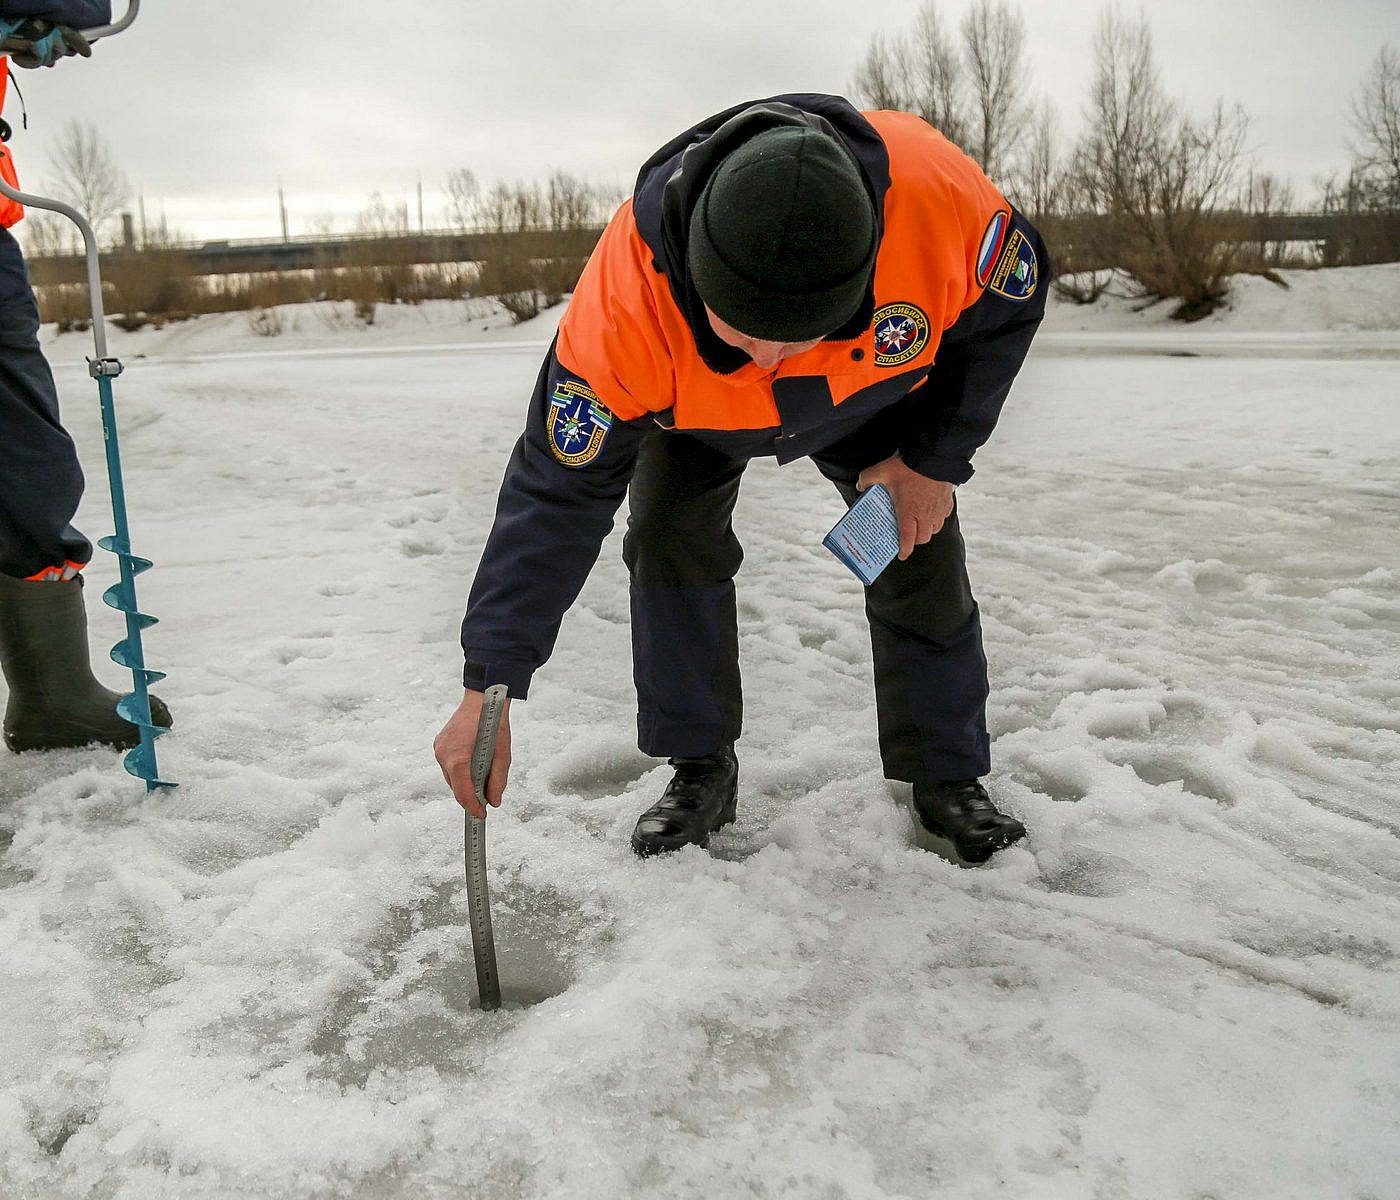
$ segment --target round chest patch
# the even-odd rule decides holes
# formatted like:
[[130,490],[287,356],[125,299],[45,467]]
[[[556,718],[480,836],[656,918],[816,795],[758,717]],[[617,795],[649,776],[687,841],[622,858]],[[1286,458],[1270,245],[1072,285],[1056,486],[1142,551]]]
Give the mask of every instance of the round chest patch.
[[876,367],[891,367],[901,365],[915,358],[924,348],[929,340],[930,328],[928,318],[919,307],[906,303],[892,303],[878,308],[874,314],[873,325],[875,353],[874,360]]

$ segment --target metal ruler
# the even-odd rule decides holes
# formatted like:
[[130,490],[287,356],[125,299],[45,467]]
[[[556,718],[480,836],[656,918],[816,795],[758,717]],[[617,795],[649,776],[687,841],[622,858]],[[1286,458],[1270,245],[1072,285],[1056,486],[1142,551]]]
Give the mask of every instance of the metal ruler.
[[[465,865],[470,921],[480,1002],[482,1010],[491,1011],[500,1008],[501,996],[491,916],[486,860],[486,821],[473,817],[469,812],[465,814]],[[485,807],[485,786],[494,755],[498,732],[507,696],[506,685],[494,685],[486,691],[471,763],[473,785],[480,803]]]

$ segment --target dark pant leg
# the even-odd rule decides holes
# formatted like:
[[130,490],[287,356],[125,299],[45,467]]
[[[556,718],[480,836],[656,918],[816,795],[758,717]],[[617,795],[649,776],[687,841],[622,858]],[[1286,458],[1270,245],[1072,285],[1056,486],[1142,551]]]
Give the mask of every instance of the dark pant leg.
[[20,579],[68,561],[86,563],[92,555],[91,545],[70,525],[85,484],[73,442],[60,423],[58,400],[51,372],[38,344],[38,311],[23,276],[23,264],[13,237],[0,230],[0,572]]
[[643,442],[630,491],[630,513],[622,552],[631,576],[631,615],[640,748],[644,754],[661,757],[705,755],[738,738],[742,717],[734,579],[743,557],[731,520],[745,461],[732,459],[686,435],[657,431]]
[[[989,687],[978,612],[966,571],[965,550],[955,509],[938,533],[903,562],[896,559],[866,591],[866,609],[871,631],[880,747],[886,776],[891,779],[936,781],[980,777],[990,772],[986,709]],[[823,474],[834,482],[849,506],[859,497],[854,485],[860,470],[889,456],[893,449],[858,434],[814,458]]]

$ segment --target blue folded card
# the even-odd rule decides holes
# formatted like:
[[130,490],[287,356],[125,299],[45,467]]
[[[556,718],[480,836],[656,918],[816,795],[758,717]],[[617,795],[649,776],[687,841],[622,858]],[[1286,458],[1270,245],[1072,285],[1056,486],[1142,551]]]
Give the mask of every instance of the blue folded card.
[[864,493],[823,539],[823,544],[868,587],[897,555],[899,550],[898,522],[894,502],[888,490],[882,484],[873,484]]

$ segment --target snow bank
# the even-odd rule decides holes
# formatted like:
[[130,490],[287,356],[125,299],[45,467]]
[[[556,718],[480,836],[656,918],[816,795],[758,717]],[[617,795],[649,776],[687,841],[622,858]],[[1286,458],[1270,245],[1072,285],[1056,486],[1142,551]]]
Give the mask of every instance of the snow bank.
[[1185,326],[1169,318],[1176,302],[1160,302],[1144,307],[1141,301],[1128,299],[1129,289],[1119,280],[1093,304],[1079,305],[1052,294],[1044,329],[1054,332],[1085,331],[1134,331],[1185,328],[1198,335],[1207,332],[1317,332],[1346,333],[1400,330],[1400,262],[1359,267],[1277,271],[1287,287],[1256,275],[1233,276],[1226,304],[1208,317]]
[[[1187,325],[1169,319],[1173,304],[1129,301],[1120,285],[1091,305],[1077,305],[1053,295],[1041,333],[1042,348],[1079,350],[1092,343],[1092,334],[1112,340],[1140,333],[1195,346],[1226,348],[1231,352],[1400,353],[1400,338],[1375,336],[1400,333],[1400,267],[1400,263],[1365,267],[1282,271],[1287,289],[1257,276],[1236,276],[1228,305],[1205,320]],[[549,342],[564,308],[560,305],[519,326],[493,301],[429,301],[419,306],[379,305],[373,326],[358,322],[349,303],[308,303],[275,308],[283,332],[270,338],[255,333],[247,313],[217,314],[132,333],[109,329],[113,352],[126,359],[356,349],[393,353],[396,349],[435,347],[442,352],[507,343],[537,345]],[[49,325],[42,334],[46,350],[56,362],[81,362],[92,347],[87,333],[56,334]],[[1294,334],[1318,335],[1301,341]]]
[[[480,344],[549,342],[563,308],[561,304],[518,326],[493,300],[433,301],[415,305],[378,305],[373,325],[366,325],[356,317],[350,302],[316,302],[274,306],[281,333],[268,337],[255,332],[250,313],[240,312],[206,315],[156,328],[150,326],[129,333],[109,325],[111,351],[124,359],[202,357],[213,354],[282,353],[319,349],[363,348],[390,351],[400,347],[449,349]],[[80,361],[91,352],[91,333],[81,332],[58,333],[48,324],[40,337],[52,361]]]

